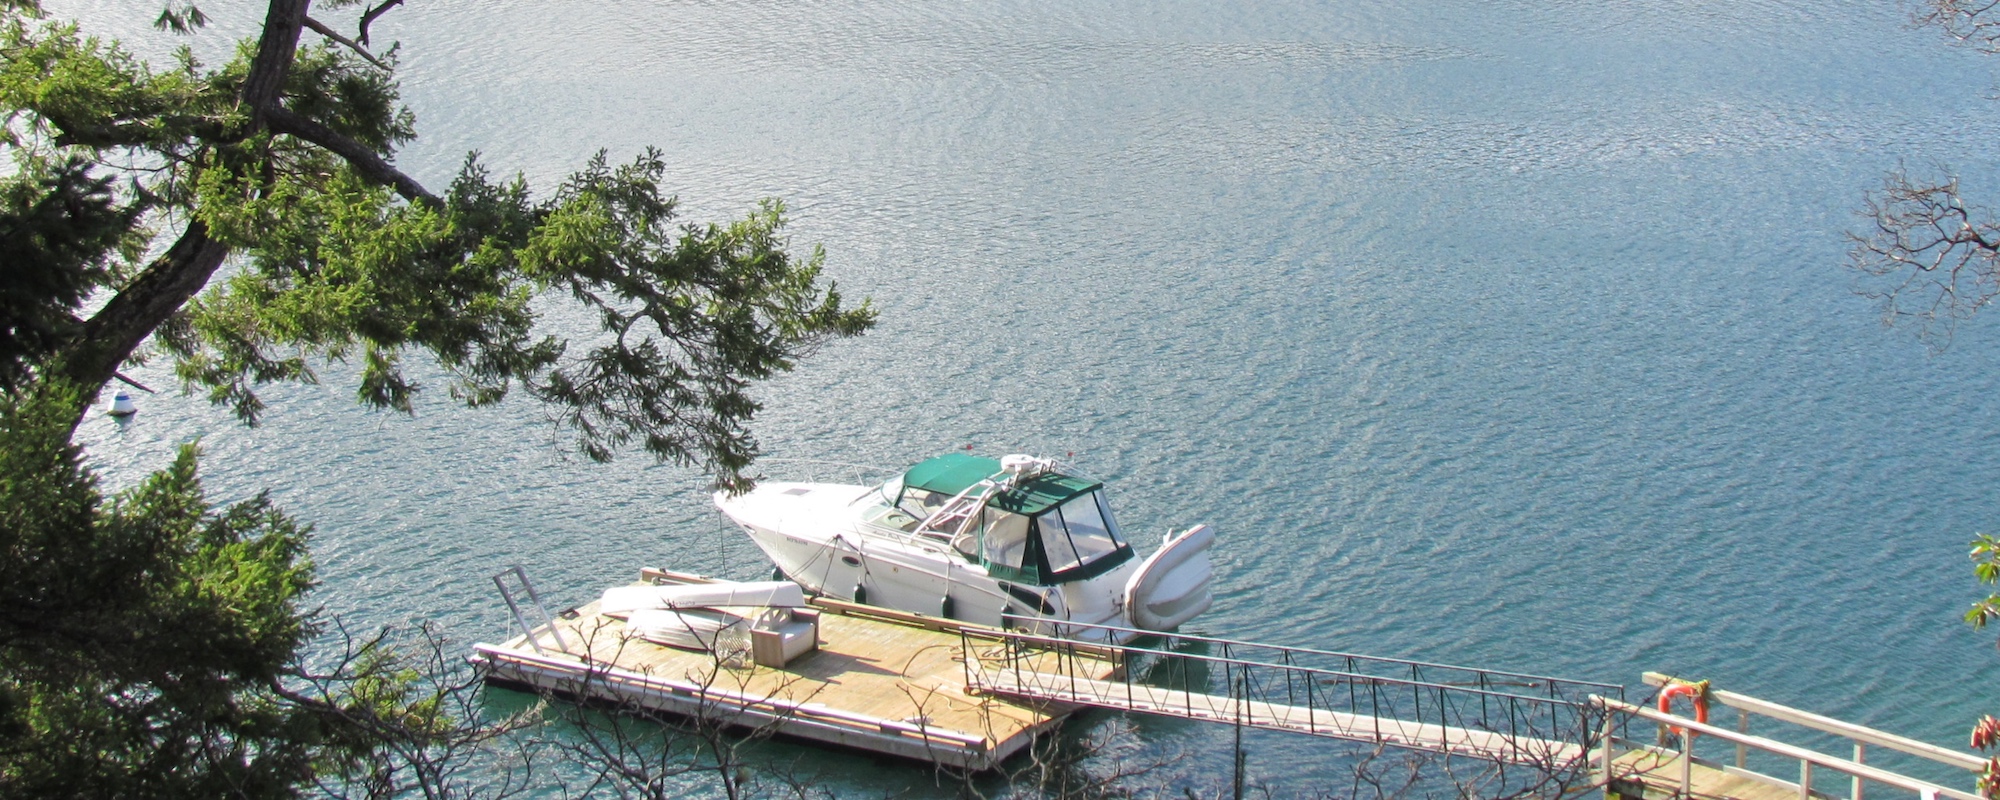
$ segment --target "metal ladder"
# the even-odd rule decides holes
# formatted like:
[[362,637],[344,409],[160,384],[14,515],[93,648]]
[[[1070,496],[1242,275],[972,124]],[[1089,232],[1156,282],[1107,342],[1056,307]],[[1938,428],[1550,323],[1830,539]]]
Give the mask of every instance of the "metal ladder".
[[[508,607],[514,620],[521,628],[530,647],[538,654],[547,655],[535,636],[536,627],[546,627],[553,638],[558,651],[568,653],[568,646],[535,588],[521,565],[516,565],[494,575],[492,579]],[[526,596],[540,616],[541,626],[530,625],[517,600],[514,590],[510,590],[507,579],[511,574],[519,583],[518,589]]]

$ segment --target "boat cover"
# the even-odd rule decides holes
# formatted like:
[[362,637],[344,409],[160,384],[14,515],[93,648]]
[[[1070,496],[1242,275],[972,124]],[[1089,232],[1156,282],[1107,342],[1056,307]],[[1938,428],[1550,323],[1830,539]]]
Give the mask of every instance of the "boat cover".
[[909,468],[904,475],[904,485],[954,496],[988,477],[1001,472],[998,459],[984,458],[962,453],[948,453],[919,463]]
[[[1002,471],[1000,460],[960,453],[948,453],[919,463],[906,471],[903,480],[905,486],[954,496]],[[1030,479],[1008,492],[990,500],[988,505],[1001,510],[1031,516],[1037,515],[1076,496],[1101,488],[1101,484],[1066,475],[1048,473]]]

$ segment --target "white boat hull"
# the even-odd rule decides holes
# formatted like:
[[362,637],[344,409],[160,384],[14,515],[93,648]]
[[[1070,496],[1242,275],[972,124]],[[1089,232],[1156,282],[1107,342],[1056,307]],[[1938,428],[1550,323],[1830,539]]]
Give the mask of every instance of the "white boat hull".
[[[997,579],[983,566],[963,557],[944,540],[875,531],[854,516],[852,505],[872,487],[837,484],[770,482],[742,496],[715,495],[718,507],[743,529],[784,575],[812,593],[839,599],[987,625],[1092,639],[1112,637],[1126,640],[1139,634],[1065,628],[1063,622],[1168,631],[1209,607],[1207,548],[1214,539],[1204,526],[1173,538],[1143,563],[1133,558],[1099,575],[1052,586],[1038,586]],[[1137,618],[1129,610],[1139,600]]]

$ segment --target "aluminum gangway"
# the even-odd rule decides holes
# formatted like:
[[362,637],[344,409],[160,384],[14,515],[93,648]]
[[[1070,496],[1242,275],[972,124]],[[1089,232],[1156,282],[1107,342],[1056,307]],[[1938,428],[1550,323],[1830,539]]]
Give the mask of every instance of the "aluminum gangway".
[[[1099,625],[1061,623],[1060,637],[1021,631],[961,630],[967,690],[1009,697],[1081,705],[1371,743],[1502,762],[1574,768],[1592,751],[1607,713],[1590,696],[1624,698],[1623,686],[1390,658]],[[1109,658],[1120,666],[1111,679],[1091,678],[1084,667]],[[1023,626],[1046,621],[1023,618],[1011,621]],[[1108,644],[1137,636],[1134,644]]]

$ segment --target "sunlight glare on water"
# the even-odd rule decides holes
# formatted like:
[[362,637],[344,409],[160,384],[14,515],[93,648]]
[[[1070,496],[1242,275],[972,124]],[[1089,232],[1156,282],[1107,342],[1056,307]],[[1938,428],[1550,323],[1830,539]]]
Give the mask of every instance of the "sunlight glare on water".
[[[1207,521],[1218,529],[1218,605],[1192,627],[1216,635],[1633,684],[1644,669],[1665,671],[1949,745],[1989,706],[2000,655],[1956,618],[1976,594],[1964,543],[1991,527],[1989,492],[2000,480],[2000,327],[1978,319],[1936,358],[1902,331],[1885,331],[1841,264],[1862,196],[1892,168],[1944,163],[1992,187],[2000,107],[1988,99],[1996,61],[1947,46],[1892,4],[1767,2],[1126,3],[1025,0],[967,5],[808,0],[761,3],[498,1],[412,3],[378,24],[377,36],[403,41],[403,86],[423,134],[398,163],[436,187],[470,152],[545,189],[602,147],[617,161],[657,146],[692,219],[725,219],[778,196],[792,208],[794,243],[826,247],[828,277],[881,307],[882,325],[765,385],[757,433],[770,455],[898,466],[969,443],[982,453],[1062,453],[1110,483],[1124,523],[1148,550],[1167,527]],[[201,438],[210,484],[227,499],[263,490],[316,527],[322,603],[359,621],[438,620],[464,640],[501,637],[505,620],[486,576],[519,562],[564,606],[651,565],[757,575],[756,552],[718,521],[695,474],[630,456],[608,467],[569,459],[529,403],[465,412],[434,393],[411,419],[358,411],[336,367],[323,387],[271,387],[267,425],[248,431],[196,398],[147,397],[129,425],[93,416],[83,436],[114,486],[163,464],[175,443]],[[1147,747],[1185,747],[1226,765],[1226,730],[1141,720]],[[1314,781],[1319,743],[1272,739],[1255,757],[1260,775]],[[162,53],[159,35],[110,0],[49,3]],[[248,10],[209,8],[223,31],[244,33]],[[164,363],[132,373],[171,386]]]

